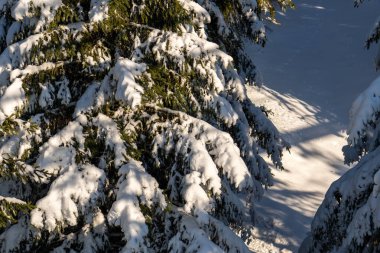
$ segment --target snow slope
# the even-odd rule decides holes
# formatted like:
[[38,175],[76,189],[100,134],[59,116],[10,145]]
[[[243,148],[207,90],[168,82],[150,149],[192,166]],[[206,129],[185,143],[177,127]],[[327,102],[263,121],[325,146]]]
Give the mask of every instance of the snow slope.
[[312,218],[330,184],[348,169],[343,163],[342,147],[346,142],[345,132],[347,128],[349,108],[354,100],[371,82],[376,76],[373,56],[375,52],[364,50],[364,42],[379,13],[380,1],[368,1],[357,9],[353,7],[353,1],[341,0],[330,1],[314,0],[296,0],[297,9],[284,14],[279,12],[282,26],[272,26],[273,33],[268,36],[270,40],[264,49],[251,48],[256,62],[260,69],[264,85],[261,89],[251,88],[250,94],[256,102],[271,110],[271,117],[279,129],[292,145],[291,153],[284,156],[285,171],[272,170],[276,178],[275,186],[270,189],[258,205],[259,213],[266,217],[273,217],[273,224],[276,235],[268,238],[268,244],[263,246],[261,252],[296,251],[309,229]]

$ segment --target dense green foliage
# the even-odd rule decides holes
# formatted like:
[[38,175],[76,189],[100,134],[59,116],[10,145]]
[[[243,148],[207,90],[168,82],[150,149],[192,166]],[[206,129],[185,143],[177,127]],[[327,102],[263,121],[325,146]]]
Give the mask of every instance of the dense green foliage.
[[[85,252],[182,252],[186,249],[238,252],[248,252],[246,245],[233,231],[246,230],[255,223],[253,202],[262,194],[263,188],[272,185],[272,175],[268,166],[260,154],[260,149],[265,149],[277,167],[282,167],[282,149],[288,147],[262,110],[254,105],[247,95],[245,84],[254,83],[255,69],[251,59],[244,52],[244,40],[248,39],[261,45],[265,45],[264,19],[273,19],[275,5],[281,8],[292,7],[291,1],[257,1],[123,0],[98,1],[80,0],[64,0],[54,4],[53,1],[29,2],[27,9],[19,8],[23,1],[8,1],[0,9],[1,20],[0,55],[0,152],[3,157],[0,162],[0,196],[21,199],[23,204],[1,200],[0,226],[3,230],[0,236],[0,251],[35,252],[46,250]],[[14,231],[18,231],[19,237],[9,240]],[[14,104],[7,101],[11,93]]]

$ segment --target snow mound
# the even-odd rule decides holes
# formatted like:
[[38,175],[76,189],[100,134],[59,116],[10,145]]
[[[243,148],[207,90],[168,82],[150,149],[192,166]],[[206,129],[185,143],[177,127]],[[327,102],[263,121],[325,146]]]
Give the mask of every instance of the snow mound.
[[31,224],[40,229],[44,228],[50,232],[56,229],[57,226],[73,226],[77,224],[79,215],[88,214],[90,209],[96,206],[98,200],[102,195],[101,191],[105,182],[105,175],[104,171],[99,169],[92,165],[87,164],[80,167],[72,167],[60,176],[53,182],[47,195],[47,196],[39,200],[36,205],[38,207],[31,212]]

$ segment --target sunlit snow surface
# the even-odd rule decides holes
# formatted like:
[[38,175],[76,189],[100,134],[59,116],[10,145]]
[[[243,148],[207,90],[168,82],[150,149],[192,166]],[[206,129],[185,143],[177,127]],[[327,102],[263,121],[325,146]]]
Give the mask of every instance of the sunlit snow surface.
[[349,110],[356,97],[369,86],[376,77],[374,62],[377,47],[369,51],[364,49],[364,42],[379,14],[380,2],[368,1],[358,8],[353,8],[353,1],[341,0],[331,1],[309,0],[295,1],[297,10],[279,14],[280,26],[271,26],[273,33],[268,35],[269,41],[265,49],[250,48],[255,61],[261,72],[261,81],[267,86],[260,89],[253,88],[248,91],[256,104],[262,105],[271,110],[271,119],[292,145],[291,153],[284,155],[285,172],[274,170],[275,178],[275,186],[270,189],[258,205],[259,214],[265,217],[273,217],[272,227],[262,229],[262,240],[253,241],[252,248],[256,252],[297,252],[299,245],[310,229],[310,223],[330,184],[348,169],[343,163],[342,146],[346,144],[346,133]]
[[267,243],[272,245],[263,246],[260,252],[268,252],[265,247],[270,247],[275,252],[285,249],[295,252],[310,228],[310,223],[327,190],[331,183],[347,170],[343,164],[343,156],[340,148],[346,143],[343,128],[338,122],[316,116],[320,112],[318,108],[310,105],[288,94],[280,94],[264,86],[260,88],[254,88],[250,90],[257,103],[263,105],[271,111],[270,116],[292,146],[290,153],[285,153],[284,158],[285,171],[272,170],[275,175],[275,184],[266,192],[262,201],[257,205],[260,216],[273,218],[274,231],[271,237],[266,238]]

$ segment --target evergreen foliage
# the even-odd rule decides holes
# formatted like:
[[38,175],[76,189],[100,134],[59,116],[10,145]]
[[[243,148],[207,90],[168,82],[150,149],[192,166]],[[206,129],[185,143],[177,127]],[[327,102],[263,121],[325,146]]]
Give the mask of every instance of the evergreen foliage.
[[[372,30],[366,42],[366,48],[368,49],[375,44],[378,44],[380,37],[380,19],[376,21]],[[379,69],[380,67],[380,48],[376,58],[376,68]],[[360,5],[364,0],[356,0],[355,3],[355,7],[359,7]]]
[[292,6],[291,1],[253,0],[220,1],[202,0],[0,0],[0,210],[0,252],[9,252],[183,252],[250,252],[236,232],[255,222],[253,201],[261,196],[263,189],[273,184],[270,170],[258,151],[264,149],[277,167],[282,167],[281,158],[283,149],[288,147],[263,111],[254,105],[247,96],[245,84],[254,82],[255,72],[254,65],[244,52],[243,42],[246,38],[263,46],[266,40],[263,19],[273,19],[273,9]]

